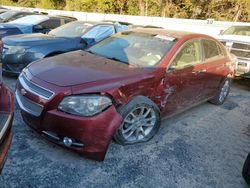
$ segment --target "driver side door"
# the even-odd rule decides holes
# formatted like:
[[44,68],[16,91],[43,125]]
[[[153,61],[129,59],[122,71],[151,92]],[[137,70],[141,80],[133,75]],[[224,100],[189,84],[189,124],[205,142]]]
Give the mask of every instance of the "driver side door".
[[176,54],[171,62],[165,75],[163,91],[165,97],[162,102],[164,106],[164,115],[168,116],[179,112],[184,110],[189,107],[201,101],[203,97],[202,92],[203,85],[205,81],[202,77],[202,71],[206,70],[202,62],[202,54],[201,41],[197,39],[191,40],[183,44],[183,45],[180,49]]

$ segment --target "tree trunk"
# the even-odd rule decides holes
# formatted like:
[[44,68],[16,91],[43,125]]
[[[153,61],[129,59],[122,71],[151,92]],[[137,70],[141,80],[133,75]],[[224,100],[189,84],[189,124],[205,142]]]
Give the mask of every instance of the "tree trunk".
[[240,15],[241,15],[241,11],[242,12],[239,4],[237,4],[236,7],[236,13],[233,19],[233,22],[237,22]]
[[143,0],[139,0],[139,6],[140,16],[145,16],[145,1]]

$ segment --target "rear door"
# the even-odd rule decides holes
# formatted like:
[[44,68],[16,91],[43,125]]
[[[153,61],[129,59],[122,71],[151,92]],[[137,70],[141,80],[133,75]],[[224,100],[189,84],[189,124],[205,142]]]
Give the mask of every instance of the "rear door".
[[223,52],[223,51],[216,41],[209,39],[202,39],[202,43],[204,58],[204,65],[205,63],[207,74],[206,72],[207,81],[205,85],[204,86],[204,91],[206,91],[206,95],[207,97],[211,97],[215,95],[215,92],[217,92],[220,85],[220,83],[224,77],[224,72],[228,70],[227,69],[226,63],[227,59]]
[[162,106],[166,106],[165,107],[164,115],[170,115],[177,112],[181,111],[191,106],[200,102],[203,98],[203,86],[205,82],[204,77],[205,66],[202,62],[202,57],[201,40],[195,39],[185,43],[176,54],[169,67],[166,74],[164,82],[163,95],[164,97],[162,101]]

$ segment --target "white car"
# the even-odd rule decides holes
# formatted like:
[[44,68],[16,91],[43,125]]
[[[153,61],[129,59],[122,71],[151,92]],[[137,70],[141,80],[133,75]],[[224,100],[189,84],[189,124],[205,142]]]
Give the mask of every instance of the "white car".
[[236,65],[236,71],[235,76],[239,76],[246,77],[250,78],[250,26],[232,26],[223,32],[218,36],[218,40],[222,42],[228,49],[228,50],[238,58],[238,61]]

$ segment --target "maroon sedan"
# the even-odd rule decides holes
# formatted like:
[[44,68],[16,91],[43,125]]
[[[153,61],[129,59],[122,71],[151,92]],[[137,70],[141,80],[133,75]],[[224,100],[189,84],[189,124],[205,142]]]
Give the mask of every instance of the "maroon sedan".
[[101,42],[85,51],[76,51],[37,61],[26,68],[19,77],[16,92],[16,97],[20,107],[24,121],[31,127],[53,142],[76,151],[92,159],[103,160],[112,137],[120,144],[132,144],[147,141],[155,135],[160,125],[162,117],[170,116],[205,101],[209,101],[218,105],[224,102],[230,90],[230,81],[234,71],[230,57],[223,45],[213,38],[205,35],[158,29],[137,29],[117,34]]
[[[2,77],[0,73],[0,174],[1,172],[3,167],[7,156],[7,153],[10,147],[12,139],[12,134],[11,129],[13,118],[13,98],[12,94],[8,88],[4,86],[4,85],[2,82]],[[1,68],[0,70],[1,72]]]

